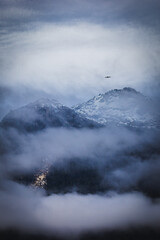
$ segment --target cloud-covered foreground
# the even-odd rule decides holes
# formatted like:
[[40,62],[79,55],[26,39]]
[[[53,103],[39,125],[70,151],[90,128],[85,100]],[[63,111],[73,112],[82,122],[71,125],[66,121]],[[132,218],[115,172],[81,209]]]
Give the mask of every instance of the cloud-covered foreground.
[[[89,231],[93,232],[107,230],[129,229],[131,227],[153,227],[158,229],[160,220],[159,185],[159,174],[160,170],[159,157],[159,130],[147,130],[135,131],[124,128],[118,128],[114,127],[109,129],[105,128],[88,130],[84,129],[79,130],[59,128],[55,129],[50,129],[32,134],[22,134],[13,129],[1,131],[1,158],[0,213],[0,230],[10,229],[26,231],[29,233],[48,234],[58,234],[59,235],[84,233]],[[28,181],[26,186],[22,184],[26,174],[31,174],[33,181],[34,179],[33,173],[39,168],[43,168],[44,159],[50,166],[47,178],[47,186],[42,190],[35,189],[31,187],[32,181]],[[20,184],[14,181],[8,181],[8,178],[15,179],[15,176],[20,176]]]
[[34,134],[25,135],[12,130],[1,132],[1,178],[11,178],[19,176],[24,180],[26,174],[31,177],[27,184],[31,184],[34,179],[33,175],[37,169],[44,169],[46,163],[49,167],[49,172],[47,175],[47,190],[52,193],[59,192],[59,193],[77,191],[83,193],[92,193],[108,191],[112,190],[120,192],[135,190],[141,191],[152,197],[160,197],[159,186],[159,173],[160,169],[159,156],[159,130],[154,130],[136,131],[113,127],[109,129],[106,128],[90,130],[85,129],[81,130],[65,129],[61,128],[57,129],[50,129]]
[[19,185],[11,183],[7,183],[4,188],[0,193],[0,229],[12,228],[22,230],[26,230],[29,232],[34,232],[50,234],[53,233],[63,234],[70,233],[79,233],[92,230],[93,231],[108,229],[125,229],[131,227],[137,227],[150,226],[159,227],[160,217],[160,202],[153,203],[141,194],[135,193],[124,194],[120,195],[113,193],[109,195],[80,195],[76,193],[61,195],[54,194],[48,197],[44,196],[42,192],[35,191]]

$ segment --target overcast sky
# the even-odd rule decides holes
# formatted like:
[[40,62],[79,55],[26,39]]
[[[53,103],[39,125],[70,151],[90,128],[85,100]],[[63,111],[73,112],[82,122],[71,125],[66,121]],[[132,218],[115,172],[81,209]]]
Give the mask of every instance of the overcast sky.
[[[17,96],[21,92],[21,97],[19,103],[29,102],[24,89],[29,89],[33,92],[28,96],[35,95],[35,98],[47,95],[56,98],[64,104],[71,105],[87,100],[94,95],[105,92],[113,88],[121,88],[127,86],[135,88],[147,95],[154,96],[159,94],[159,87],[160,65],[159,60],[160,46],[159,42],[160,38],[159,33],[160,19],[159,15],[160,9],[160,4],[159,0],[101,0],[97,1],[93,0],[48,0],[44,1],[40,0],[0,0],[0,75],[1,87],[8,87],[15,91]],[[111,75],[112,79],[105,79],[104,75]],[[4,88],[0,91],[4,93]]]

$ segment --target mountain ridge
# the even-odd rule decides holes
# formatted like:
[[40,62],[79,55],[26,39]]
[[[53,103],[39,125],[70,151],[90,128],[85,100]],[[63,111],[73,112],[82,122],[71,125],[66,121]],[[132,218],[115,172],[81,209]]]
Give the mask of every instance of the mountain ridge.
[[114,125],[119,126],[150,128],[155,127],[159,124],[159,114],[157,118],[156,110],[152,101],[152,100],[134,89],[129,87],[126,87],[122,89],[114,89],[107,92],[94,97],[83,103],[77,105],[71,108],[65,106],[54,99],[45,98],[41,98],[36,101],[14,110],[10,111],[1,121],[0,126],[5,128],[10,127],[16,128],[20,130],[25,130],[30,132],[44,129],[48,127],[69,127],[82,128],[84,127],[91,128]]
[[87,119],[83,116],[72,109],[63,105],[56,100],[53,100],[45,98],[41,98],[36,101],[14,110],[10,111],[2,120],[0,125],[4,128],[12,127],[22,131],[32,132],[42,130],[49,127],[65,127],[70,128],[68,127],[79,128],[91,128],[98,127],[101,125],[96,122],[92,120]]

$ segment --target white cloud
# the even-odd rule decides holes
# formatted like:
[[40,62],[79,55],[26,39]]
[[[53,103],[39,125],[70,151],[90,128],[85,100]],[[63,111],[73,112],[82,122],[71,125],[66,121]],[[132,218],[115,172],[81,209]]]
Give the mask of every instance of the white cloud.
[[124,194],[120,195],[113,193],[110,195],[82,195],[75,193],[60,195],[43,196],[41,192],[35,191],[19,185],[11,183],[7,183],[5,190],[0,192],[0,209],[1,213],[0,218],[0,229],[12,228],[22,230],[26,230],[29,232],[34,232],[50,234],[75,234],[87,231],[93,231],[111,229],[128,229],[130,226],[135,227],[150,226],[159,227],[160,215],[160,206],[159,202],[153,203],[146,197],[141,194],[135,193]]
[[[158,41],[153,33],[141,28],[139,29],[129,26],[113,27],[109,27],[86,23],[78,23],[69,25],[40,24],[33,30],[11,33],[1,38],[1,58],[2,66],[0,70],[3,82],[12,86],[17,84],[24,84],[31,87],[45,90],[54,94],[66,96],[76,98],[81,101],[101,92],[104,92],[112,88],[120,88],[126,86],[134,87],[140,90],[149,87],[154,78],[159,72],[159,64],[158,57],[159,46]],[[112,78],[108,80],[104,79],[105,74],[111,74]]]

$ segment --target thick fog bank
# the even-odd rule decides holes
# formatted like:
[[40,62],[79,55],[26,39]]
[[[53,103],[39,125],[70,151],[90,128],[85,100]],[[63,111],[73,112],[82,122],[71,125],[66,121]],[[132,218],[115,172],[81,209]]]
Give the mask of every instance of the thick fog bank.
[[8,181],[1,190],[0,195],[0,209],[1,213],[0,218],[0,229],[12,228],[30,232],[51,234],[56,233],[61,235],[66,234],[75,234],[89,231],[90,230],[95,231],[99,230],[124,229],[131,227],[138,227],[151,226],[155,228],[159,228],[160,216],[160,202],[158,201],[154,203],[148,198],[139,193],[132,193],[119,195],[113,192],[108,194],[100,195],[81,195],[76,193],[61,195],[54,194],[48,197],[41,191],[34,190]]

